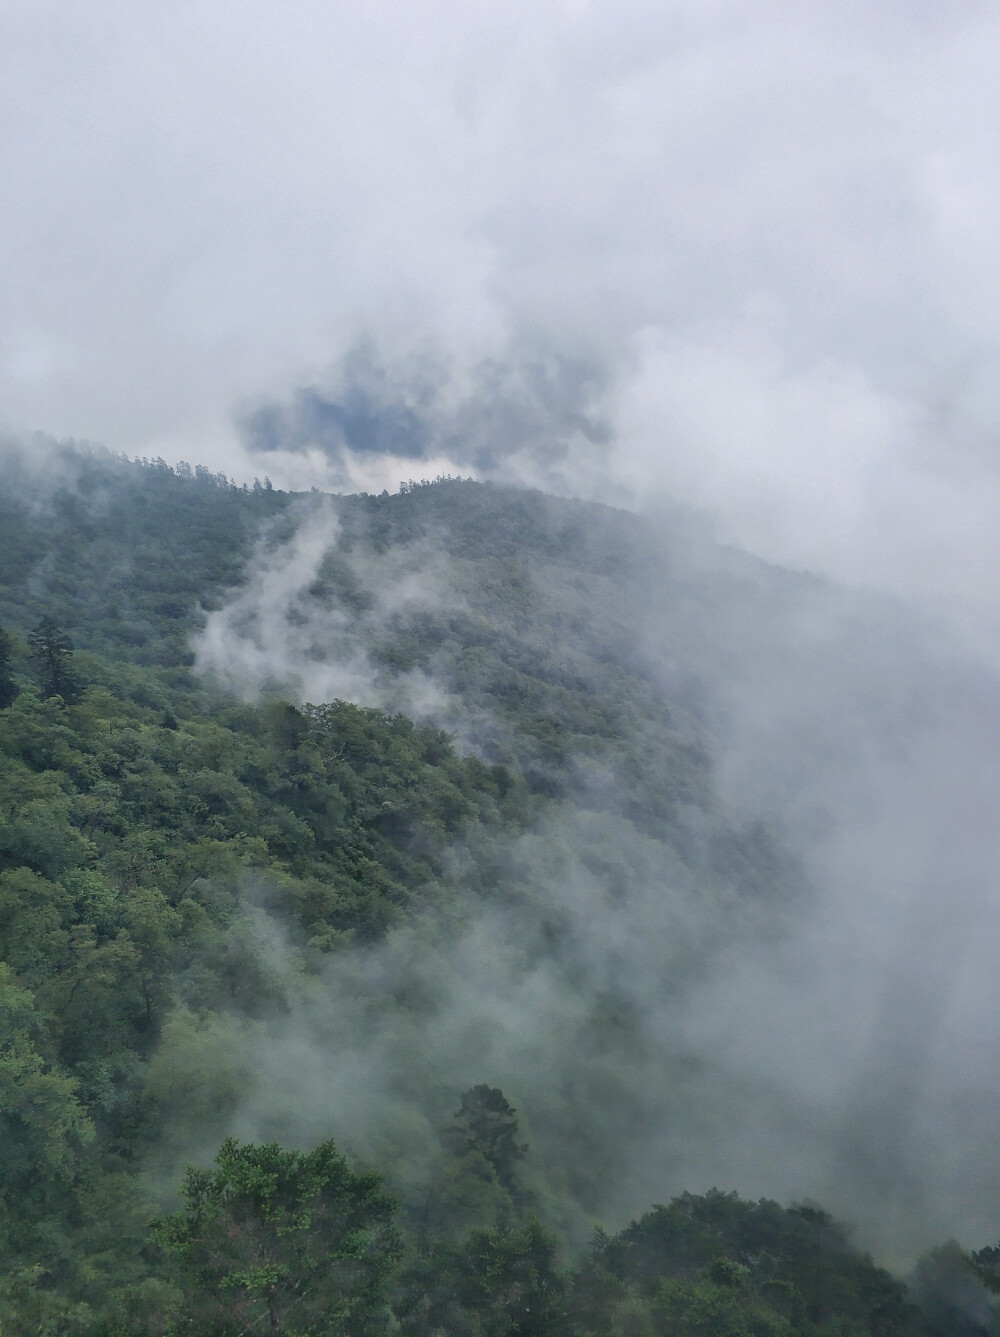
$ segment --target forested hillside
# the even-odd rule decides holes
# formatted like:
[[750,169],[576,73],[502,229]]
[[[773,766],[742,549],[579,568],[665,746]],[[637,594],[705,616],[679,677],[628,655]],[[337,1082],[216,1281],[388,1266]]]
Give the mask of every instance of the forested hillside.
[[[766,679],[782,618],[799,628],[828,594],[815,582],[713,547],[689,517],[654,530],[614,510],[452,479],[377,496],[294,496],[209,474],[41,445],[0,451],[0,1330],[5,1334],[511,1334],[843,1337],[1000,1332],[996,1251],[941,1247],[904,1282],[879,1267],[824,1210],[680,1183],[691,1111],[732,1099],[691,1037],[692,1000],[732,961],[774,941],[811,889],[796,839],[720,777],[721,740],[736,709],[731,663]],[[666,1184],[672,1201],[644,1210]]]

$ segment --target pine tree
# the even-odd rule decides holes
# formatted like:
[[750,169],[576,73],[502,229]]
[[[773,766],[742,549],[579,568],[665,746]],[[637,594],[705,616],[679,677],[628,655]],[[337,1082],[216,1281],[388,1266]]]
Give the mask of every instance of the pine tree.
[[506,1099],[500,1089],[481,1084],[467,1090],[462,1094],[460,1109],[455,1113],[453,1126],[445,1133],[445,1142],[455,1154],[463,1155],[470,1151],[479,1152],[493,1168],[499,1182],[509,1190],[513,1187],[516,1162],[524,1157],[528,1147],[518,1142],[518,1124],[515,1110]]
[[75,681],[72,666],[72,642],[50,617],[44,617],[28,635],[31,658],[43,697],[61,696],[64,700],[71,700],[75,693]]
[[0,626],[0,709],[4,709],[12,704],[19,694],[19,688],[13,676],[11,661],[13,646],[13,640],[9,633]]

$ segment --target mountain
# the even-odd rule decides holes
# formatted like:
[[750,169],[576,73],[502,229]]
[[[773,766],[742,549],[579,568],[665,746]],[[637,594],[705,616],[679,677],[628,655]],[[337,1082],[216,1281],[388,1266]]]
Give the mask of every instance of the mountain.
[[[397,495],[329,497],[238,486],[205,471],[40,444],[0,451],[0,942],[3,944],[3,1324],[8,1332],[995,1332],[990,1258],[941,1252],[923,1266],[913,1300],[821,1211],[712,1191],[720,1179],[744,1191],[802,1198],[828,1189],[879,1244],[913,1215],[912,1163],[926,1145],[903,1123],[895,1076],[857,1053],[850,991],[872,975],[845,975],[843,943],[821,939],[834,911],[849,928],[860,904],[845,894],[855,844],[878,826],[883,843],[866,851],[872,877],[895,855],[896,808],[881,793],[897,774],[919,774],[947,725],[977,731],[973,760],[990,754],[977,701],[992,700],[993,682],[937,659],[927,628],[877,596],[840,590],[718,545],[703,522],[677,509],[644,518],[596,505],[457,479],[405,485]],[[926,1244],[950,1203],[921,1180],[926,1197],[901,1253]],[[924,1064],[925,1086],[902,1112],[933,1115],[950,1094]],[[843,1022],[846,1046],[810,1056],[820,1013]],[[881,1043],[897,1051],[913,1038],[889,1009]],[[571,1259],[598,1218],[624,1229]],[[675,1197],[627,1226],[654,1194]],[[897,921],[875,924],[870,937],[884,946]]]

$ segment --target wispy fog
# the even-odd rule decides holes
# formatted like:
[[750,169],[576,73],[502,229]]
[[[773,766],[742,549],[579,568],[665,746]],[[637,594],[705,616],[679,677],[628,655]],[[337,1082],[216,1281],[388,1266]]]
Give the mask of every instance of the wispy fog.
[[339,524],[329,497],[319,496],[299,509],[291,528],[283,521],[284,541],[275,533],[262,547],[238,595],[208,616],[196,644],[196,669],[213,674],[236,693],[256,700],[266,691],[292,693],[297,699],[316,702],[346,699],[362,705],[404,708],[417,718],[427,714],[434,690],[429,681],[408,676],[380,682],[368,654],[371,636],[363,636],[364,623],[385,619],[397,606],[430,607],[441,600],[432,574],[404,562],[368,564],[364,583],[341,557],[339,574],[349,573],[351,602],[329,580],[331,558],[337,545]]
[[[595,664],[617,663],[665,695],[682,738],[700,740],[712,758],[708,792],[689,799],[679,827],[638,821],[615,796],[626,787],[611,758],[568,773],[569,787],[544,821],[511,848],[502,900],[464,899],[452,914],[392,932],[384,947],[340,957],[309,984],[293,978],[294,945],[261,905],[255,932],[290,998],[287,1012],[234,1038],[256,1055],[237,1122],[242,1133],[309,1140],[333,1125],[353,1148],[409,1176],[429,1173],[457,1091],[480,1080],[499,1084],[527,1115],[539,1183],[577,1232],[593,1219],[624,1221],[653,1199],[722,1184],[787,1200],[814,1197],[857,1225],[865,1242],[898,1263],[952,1233],[971,1243],[993,1236],[1000,1169],[993,1116],[999,995],[994,975],[996,838],[990,812],[1000,775],[1000,681],[940,641],[939,627],[893,601],[783,571],[714,544],[682,515],[644,523],[595,511],[585,547],[570,563],[557,552],[579,511],[555,502],[539,513],[523,566],[531,581],[519,645],[544,668],[549,618],[563,628],[552,644],[564,675],[595,674]],[[460,612],[476,625],[505,628],[477,562],[459,558],[448,523],[377,551],[354,517],[345,529],[334,502],[313,498],[293,516],[294,531],[266,537],[247,584],[207,620],[198,661],[249,696],[284,687],[306,700],[335,695],[410,712],[457,730],[464,747],[512,746],[482,697],[457,693],[460,666],[440,653],[417,672],[393,670],[385,646],[424,619]],[[753,824],[763,821],[779,843],[772,881],[719,873],[716,841],[728,829],[751,862],[766,868]],[[413,497],[393,503],[400,534],[414,529]],[[609,544],[619,554],[614,575],[599,575]],[[485,527],[479,556],[494,549]]]

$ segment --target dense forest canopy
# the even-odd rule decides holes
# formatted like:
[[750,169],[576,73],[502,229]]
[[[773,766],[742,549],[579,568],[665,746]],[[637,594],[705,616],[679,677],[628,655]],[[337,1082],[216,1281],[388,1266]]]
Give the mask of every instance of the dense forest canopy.
[[[677,512],[652,526],[606,508],[449,478],[377,496],[292,495],[191,469],[39,444],[0,451],[0,1136],[0,1323],[5,1334],[342,1333],[862,1337],[1000,1332],[998,1250],[941,1242],[901,1277],[887,1271],[800,1186],[789,1207],[726,1174],[814,1153],[793,1122],[812,1118],[802,1083],[799,1110],[781,1109],[780,1068],[740,1066],[711,1028],[767,1003],[739,991],[749,962],[774,961],[818,891],[806,835],[823,823],[806,767],[835,778],[875,717],[894,746],[914,717],[934,721],[942,705],[912,668],[918,633],[897,610],[716,547],[694,518]],[[777,736],[760,684],[800,683],[836,657],[873,688],[862,709],[842,674],[817,722],[811,700],[791,711],[780,764],[744,783],[748,739]],[[887,1220],[868,1204],[900,1192],[910,1167],[845,1144],[832,1172],[888,1257]]]

